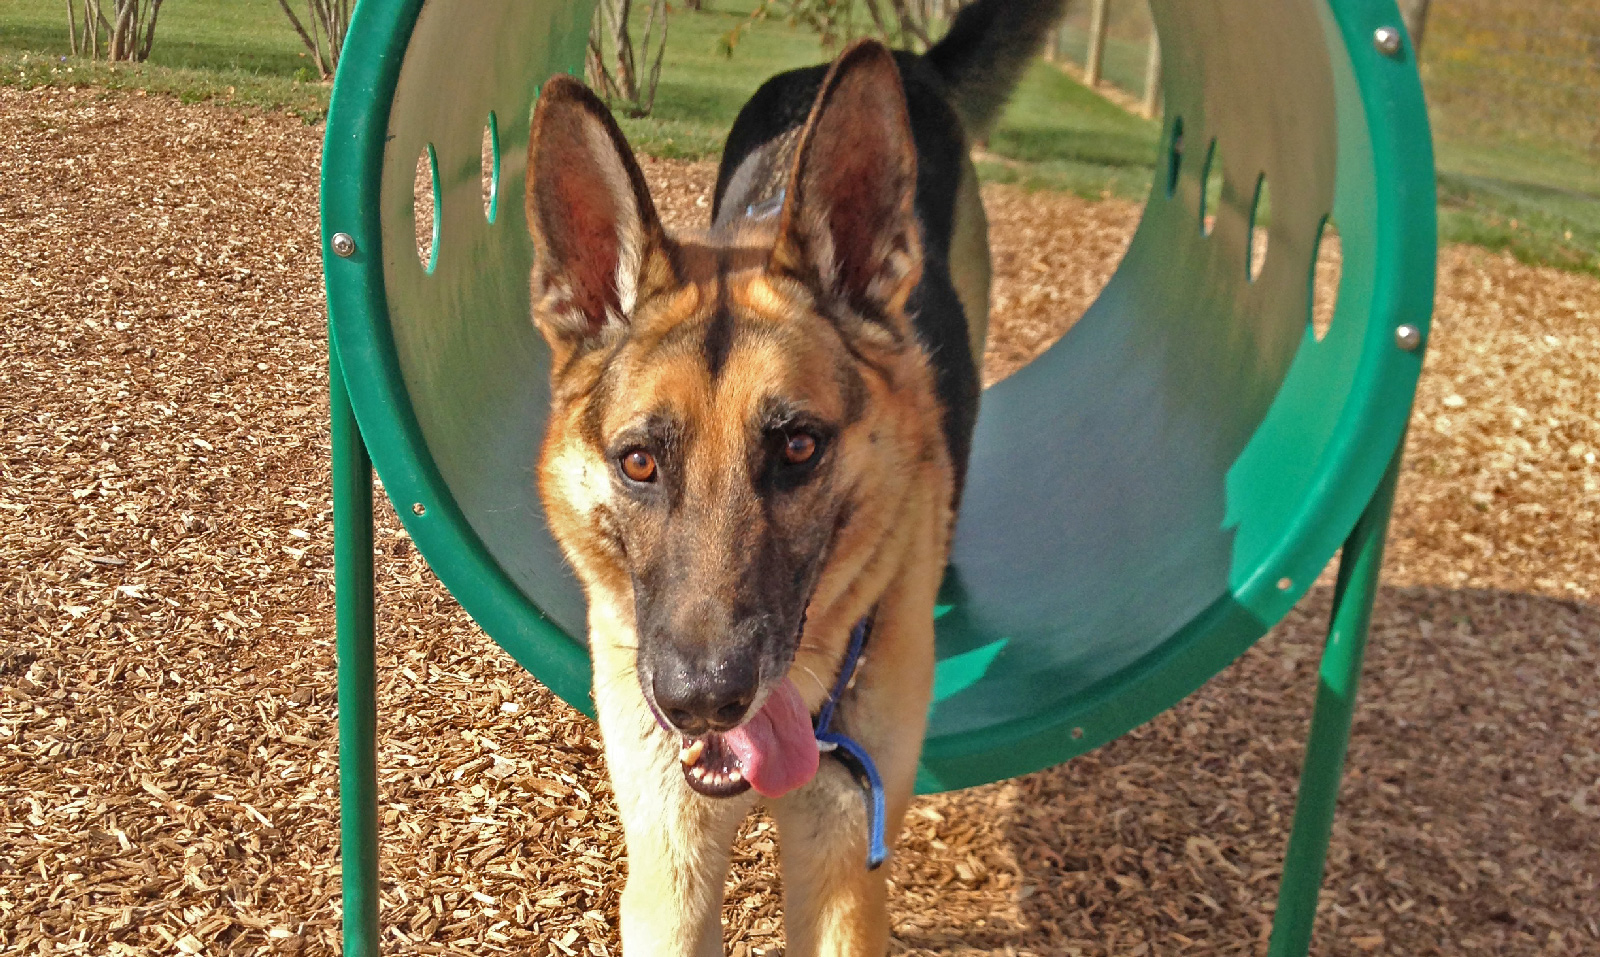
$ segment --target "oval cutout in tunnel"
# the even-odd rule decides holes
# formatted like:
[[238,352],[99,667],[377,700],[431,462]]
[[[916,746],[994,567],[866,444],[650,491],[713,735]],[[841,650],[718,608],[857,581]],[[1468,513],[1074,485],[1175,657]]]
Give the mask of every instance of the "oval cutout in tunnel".
[[1169,144],[1167,153],[1166,176],[1166,195],[1170,198],[1175,194],[1181,171],[1184,141],[1183,118],[1179,116],[1174,118],[1169,134]]
[[1248,278],[1252,283],[1258,279],[1265,264],[1269,248],[1269,226],[1271,213],[1269,187],[1266,175],[1263,173],[1258,176],[1250,215],[1249,248],[1247,252]]
[[1336,312],[1342,274],[1342,245],[1336,224],[1328,217],[1324,217],[1314,247],[1308,290],[1308,321],[1315,340],[1320,342],[1327,336]]
[[1201,236],[1211,236],[1215,226],[1217,211],[1220,206],[1223,186],[1222,161],[1218,142],[1213,138],[1209,143],[1202,170],[1202,187],[1199,209]]
[[418,158],[414,180],[413,205],[413,215],[418,257],[425,271],[430,274],[436,269],[440,238],[439,179],[436,152],[433,144],[429,143]]
[[490,110],[484,131],[481,149],[482,195],[485,218],[491,225],[496,220],[501,169],[501,161],[496,114]]

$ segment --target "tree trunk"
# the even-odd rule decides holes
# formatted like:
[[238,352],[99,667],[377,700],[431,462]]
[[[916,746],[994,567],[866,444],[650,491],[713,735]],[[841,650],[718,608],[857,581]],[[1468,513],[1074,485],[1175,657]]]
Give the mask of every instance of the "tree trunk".
[[350,0],[307,0],[307,16],[304,21],[295,13],[288,0],[277,0],[279,5],[316,65],[320,80],[327,81],[334,73],[341,56],[350,18]]
[[159,13],[163,0],[112,0],[109,19],[102,0],[67,0],[70,49],[74,55],[114,62],[142,62],[147,60],[153,47]]
[[625,111],[630,117],[648,116],[652,109],[663,59],[668,23],[666,0],[647,0],[641,31],[635,36],[631,21],[633,0],[601,0],[596,5],[590,31],[585,64],[588,81],[612,109]]
[[1162,100],[1161,78],[1162,72],[1162,64],[1159,38],[1152,27],[1150,36],[1142,106],[1144,117],[1153,118],[1159,114]]
[[925,50],[933,45],[929,36],[926,13],[922,10],[920,21],[918,16],[919,10],[906,0],[890,0],[897,15],[902,33],[902,40],[908,47],[913,39]]
[[629,23],[632,10],[632,0],[620,0],[616,5],[616,15],[613,25],[614,52],[618,67],[618,77],[623,98],[630,102],[636,102],[638,98],[638,89],[636,65]]
[[1414,55],[1420,61],[1430,4],[1430,0],[1400,0],[1399,4],[1404,25],[1411,39]]
[[865,0],[865,4],[872,20],[880,36],[887,42],[893,43],[894,39],[892,31],[884,19],[877,0]]
[[71,41],[71,48],[73,55],[81,55],[79,38],[76,19],[76,11],[75,0],[67,0],[67,7],[69,15],[69,34]]
[[[102,27],[106,22],[98,0],[92,0],[93,10],[93,22],[86,25],[86,32],[89,36],[89,46],[91,58],[98,58],[100,54],[100,39]],[[85,0],[85,12],[88,17],[91,0]]]
[[[636,98],[631,114],[636,117],[648,116],[652,111],[664,53],[668,26],[666,0],[650,0],[650,6],[641,40],[641,48],[649,69],[644,81],[642,96]],[[659,38],[653,33],[658,23],[660,28]],[[654,62],[650,63],[651,50],[654,50]]]
[[326,79],[331,69],[323,52],[323,40],[322,33],[319,29],[320,13],[314,0],[307,0],[308,18],[313,48],[319,71],[319,78]]
[[148,12],[148,20],[145,28],[143,40],[139,52],[138,59],[142,62],[147,60],[153,45],[156,24],[162,0],[152,0]]
[[1091,88],[1097,87],[1101,79],[1104,52],[1108,26],[1109,0],[1094,0],[1091,10],[1091,21],[1088,52],[1086,56],[1085,75],[1085,84]]
[[123,60],[126,54],[127,38],[129,30],[132,11],[126,4],[114,8],[114,21],[108,45],[107,59],[114,62]]

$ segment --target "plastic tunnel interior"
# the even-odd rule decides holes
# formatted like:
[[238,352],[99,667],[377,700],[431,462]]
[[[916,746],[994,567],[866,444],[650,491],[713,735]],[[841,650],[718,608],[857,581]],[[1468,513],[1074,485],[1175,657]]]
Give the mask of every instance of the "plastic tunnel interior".
[[[965,503],[937,619],[939,666],[919,790],[963,787],[1047,767],[1105,742],[1171,706],[1249,648],[1313,583],[1363,510],[1404,432],[1423,352],[1396,345],[1400,322],[1427,330],[1434,266],[1432,157],[1419,83],[1407,47],[1388,54],[1372,43],[1375,29],[1400,22],[1391,0],[1232,0],[1210,4],[1151,0],[1164,56],[1165,118],[1158,162],[1144,216],[1122,265],[1086,316],[1038,360],[985,393]],[[333,338],[363,435],[385,488],[415,542],[445,584],[493,638],[567,701],[591,714],[583,597],[546,530],[532,475],[547,402],[547,351],[529,321],[529,247],[522,202],[529,114],[537,89],[552,72],[580,70],[592,5],[545,0],[484,0],[466,17],[439,1],[362,0],[335,87],[324,166],[324,233]],[[1319,243],[1329,218],[1337,224],[1344,256],[1335,316],[1320,342],[1310,331],[1311,284]],[[413,204],[419,157],[431,157],[433,263],[418,261]],[[1259,223],[1268,236],[1266,257],[1252,278],[1249,238]],[[354,254],[336,257],[328,241],[338,231],[355,238]],[[1203,202],[1207,166],[1220,167],[1221,194]],[[485,128],[496,160],[485,174]],[[1271,213],[1254,207],[1264,181]]]

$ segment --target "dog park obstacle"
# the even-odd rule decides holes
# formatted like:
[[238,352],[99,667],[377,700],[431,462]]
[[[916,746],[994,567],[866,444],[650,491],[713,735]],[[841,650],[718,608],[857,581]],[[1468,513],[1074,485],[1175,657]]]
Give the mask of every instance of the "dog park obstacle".
[[[1042,357],[986,392],[937,626],[939,664],[918,789],[925,792],[977,785],[1054,765],[1106,742],[1175,705],[1243,652],[1288,612],[1342,545],[1334,608],[1271,941],[1271,957],[1307,953],[1403,438],[1429,327],[1436,239],[1431,147],[1419,79],[1393,0],[1151,0],[1163,51],[1164,127],[1156,173],[1143,218],[1120,267],[1086,315]],[[547,403],[547,351],[529,319],[530,246],[521,202],[530,107],[545,78],[582,65],[592,6],[552,0],[498,0],[464,13],[438,0],[364,0],[356,10],[334,90],[323,163],[323,245],[330,308],[345,954],[377,954],[377,855],[371,474],[374,464],[412,539],[443,582],[489,635],[563,699],[592,715],[582,596],[545,528],[532,475]],[[1342,271],[1332,324],[1320,339],[1308,321],[1319,245],[1330,219],[1342,238]],[[432,182],[431,247],[418,256],[414,191],[420,156]]]

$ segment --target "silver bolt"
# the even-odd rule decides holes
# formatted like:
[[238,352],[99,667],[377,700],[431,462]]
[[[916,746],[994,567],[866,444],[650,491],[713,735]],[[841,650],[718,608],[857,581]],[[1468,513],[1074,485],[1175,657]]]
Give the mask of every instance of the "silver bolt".
[[333,250],[337,255],[343,258],[347,258],[354,254],[356,247],[355,240],[347,233],[339,232],[332,235],[331,242]]
[[1374,46],[1382,53],[1387,56],[1395,56],[1401,51],[1402,39],[1399,29],[1389,26],[1384,26],[1376,29],[1374,33]]
[[1396,344],[1405,351],[1414,351],[1421,345],[1422,339],[1421,331],[1417,326],[1410,324],[1402,324],[1395,329],[1395,336]]
[[412,505],[412,510],[415,515],[422,516],[426,514],[426,507],[424,504],[419,502]]

